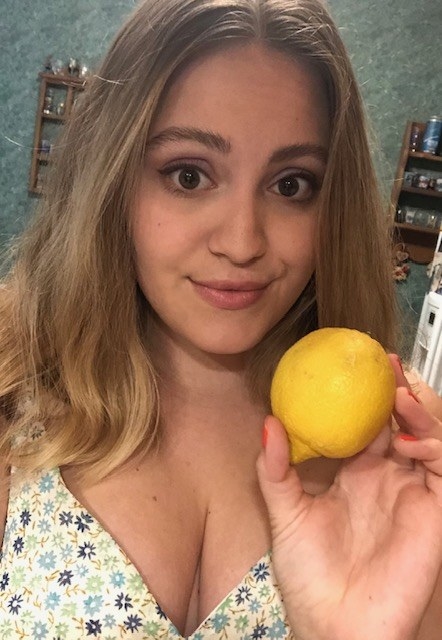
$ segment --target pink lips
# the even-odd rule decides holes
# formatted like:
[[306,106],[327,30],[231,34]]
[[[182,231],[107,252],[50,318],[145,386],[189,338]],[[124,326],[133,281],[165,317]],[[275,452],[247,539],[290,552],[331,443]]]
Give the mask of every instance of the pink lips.
[[263,295],[268,283],[263,284],[256,282],[240,282],[226,281],[202,282],[191,280],[193,287],[203,300],[215,307],[228,310],[238,310],[247,308],[257,302]]

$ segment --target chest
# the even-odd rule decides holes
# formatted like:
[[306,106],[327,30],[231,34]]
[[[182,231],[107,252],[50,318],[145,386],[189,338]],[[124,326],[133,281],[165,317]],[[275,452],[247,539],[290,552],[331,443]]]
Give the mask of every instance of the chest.
[[82,487],[69,472],[64,472],[64,478],[69,489],[112,537],[136,568],[146,586],[168,618],[183,635],[189,635],[202,623],[245,577],[270,548],[270,538],[265,510],[255,476],[254,463],[252,458],[249,464],[231,462],[226,465],[193,465],[175,460],[171,467],[166,463],[133,468],[98,485],[88,489]]
[[[66,489],[56,472],[50,472],[31,485],[18,492],[12,491],[3,550],[4,554],[0,561],[0,618],[4,629],[17,628],[23,636],[32,637],[37,627],[49,637],[64,637],[68,640],[81,637],[107,635],[124,638],[129,633],[135,640],[186,636],[195,640],[236,638],[239,623],[246,637],[254,637],[257,616],[244,616],[251,606],[261,621],[276,624],[280,638],[289,638],[290,634],[279,594],[272,571],[270,556],[266,554],[220,596],[208,616],[201,614],[200,592],[205,588],[192,586],[185,606],[185,617],[179,626],[180,609],[174,607],[181,602],[186,580],[174,566],[180,557],[175,557],[163,566],[147,567],[148,582],[110,534]],[[206,572],[204,550],[193,582],[197,585]],[[164,592],[156,595],[161,585],[156,580],[156,571],[168,578]],[[230,627],[233,635],[226,635],[226,627]],[[146,531],[146,543],[150,540]],[[181,572],[186,570],[182,563]]]

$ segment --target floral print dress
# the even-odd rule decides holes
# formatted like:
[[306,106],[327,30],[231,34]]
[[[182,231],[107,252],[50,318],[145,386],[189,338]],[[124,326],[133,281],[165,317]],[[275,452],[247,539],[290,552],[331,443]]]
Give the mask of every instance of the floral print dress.
[[[157,603],[134,566],[110,535],[69,492],[58,468],[24,478],[13,472],[4,539],[0,557],[0,640],[77,640],[85,638],[98,638],[104,640],[132,639],[137,640],[181,638],[180,634]],[[271,555],[270,551],[249,570],[239,585],[234,588],[189,638],[195,640],[293,639],[286,618],[280,594],[272,572]]]

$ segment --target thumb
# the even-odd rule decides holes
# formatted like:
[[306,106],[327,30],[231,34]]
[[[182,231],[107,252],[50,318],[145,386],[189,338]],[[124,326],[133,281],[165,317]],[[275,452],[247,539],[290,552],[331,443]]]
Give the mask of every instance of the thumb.
[[289,460],[289,446],[287,437],[284,427],[278,419],[272,416],[267,416],[264,423],[263,440],[263,448],[256,463],[259,484],[267,507],[273,532],[275,533],[284,529],[294,521],[305,506],[303,498],[306,497],[299,477],[294,467],[290,467]]

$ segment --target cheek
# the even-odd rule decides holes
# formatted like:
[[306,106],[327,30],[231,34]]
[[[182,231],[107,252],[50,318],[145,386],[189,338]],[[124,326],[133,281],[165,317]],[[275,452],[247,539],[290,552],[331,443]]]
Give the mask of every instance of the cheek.
[[152,251],[154,247],[151,241],[152,239],[152,234],[150,229],[144,224],[137,220],[136,220],[132,229],[132,240],[134,255],[135,266],[138,272],[147,265],[152,257]]
[[164,289],[171,277],[175,278],[180,273],[180,269],[187,263],[189,254],[195,250],[195,245],[185,227],[181,224],[167,216],[156,215],[155,211],[144,212],[134,220],[132,235],[135,268],[139,284],[147,298],[149,293],[153,295],[157,289]]
[[289,270],[307,273],[311,274],[315,267],[316,249],[317,219],[315,215],[300,221],[295,225],[290,225],[279,237],[280,254],[281,258]]
[[167,247],[173,247],[175,239],[171,234],[171,229],[169,229],[160,216],[149,210],[143,210],[134,217],[132,232],[132,237],[135,254],[135,258],[136,264],[142,265],[157,262],[161,256],[166,254]]
[[132,241],[135,271],[138,283],[146,298],[150,298],[151,289],[158,274],[158,265],[159,255],[157,238],[161,238],[161,223],[152,224],[148,219],[146,215],[142,214],[134,217],[132,228]]

